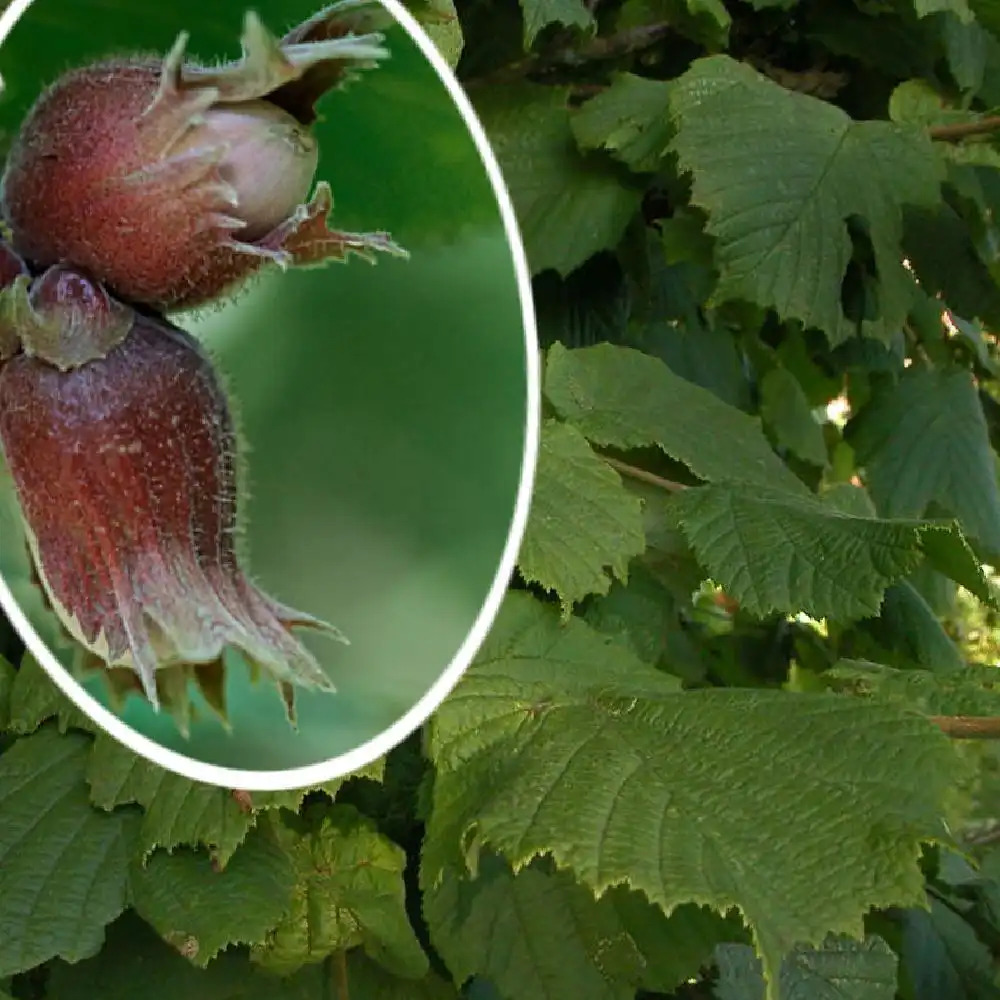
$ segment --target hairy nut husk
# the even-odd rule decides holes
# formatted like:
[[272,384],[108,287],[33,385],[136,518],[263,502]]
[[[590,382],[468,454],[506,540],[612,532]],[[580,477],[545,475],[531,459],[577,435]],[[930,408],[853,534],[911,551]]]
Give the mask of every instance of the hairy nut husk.
[[52,607],[69,634],[107,666],[133,670],[150,702],[158,705],[158,672],[183,664],[219,667],[226,647],[241,650],[251,664],[277,680],[288,703],[292,686],[332,690],[332,683],[290,629],[297,625],[318,627],[342,639],[333,627],[274,601],[249,580],[238,557],[238,439],[225,392],[207,354],[189,334],[161,319],[120,304],[88,276],[59,266],[32,281],[21,274],[0,294],[0,331],[13,329],[20,340],[16,351],[0,362],[0,441],[24,519],[34,569]]
[[343,233],[327,228],[332,199],[325,183],[306,201],[317,169],[318,147],[310,128],[319,96],[387,56],[380,33],[355,34],[357,29],[379,25],[371,0],[342,0],[277,40],[252,12],[245,16],[242,59],[213,69],[185,61],[186,33],[165,58],[114,59],[67,72],[40,97],[15,137],[3,176],[2,209],[15,249],[36,269],[62,263],[94,275],[119,299],[163,311],[197,307],[229,294],[267,263],[285,267],[382,252],[406,256],[386,233]]

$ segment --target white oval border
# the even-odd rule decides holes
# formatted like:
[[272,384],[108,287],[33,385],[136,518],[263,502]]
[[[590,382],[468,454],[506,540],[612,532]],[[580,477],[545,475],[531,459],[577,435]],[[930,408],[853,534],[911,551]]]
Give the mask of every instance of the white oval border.
[[[166,748],[132,729],[88,694],[46,646],[19,607],[5,580],[0,574],[0,606],[26,646],[65,695],[92,720],[134,752],[171,771],[198,782],[245,791],[281,791],[323,784],[361,769],[387,753],[426,722],[459,681],[491,629],[503,601],[527,523],[538,451],[540,427],[540,375],[539,348],[528,264],[510,196],[490,144],[468,98],[447,63],[412,15],[396,0],[379,0],[417,45],[446,88],[471,135],[485,167],[500,209],[507,242],[513,257],[525,339],[527,380],[527,407],[524,454],[514,514],[496,576],[476,620],[453,660],[414,706],[387,729],[355,749],[321,763],[279,771],[245,771],[203,763]],[[32,1],[15,0],[0,15],[0,47]]]

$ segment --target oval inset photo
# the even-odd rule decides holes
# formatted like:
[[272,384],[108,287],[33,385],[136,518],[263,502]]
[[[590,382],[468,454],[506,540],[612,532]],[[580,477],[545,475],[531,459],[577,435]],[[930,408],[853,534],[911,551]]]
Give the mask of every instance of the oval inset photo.
[[19,669],[45,672],[92,720],[140,754],[189,778],[252,791],[301,787],[337,778],[378,758],[419,726],[455,684],[491,625],[513,566],[527,513],[538,426],[537,349],[524,256],[499,171],[471,109],[451,75],[448,16],[429,20],[436,47],[398,4],[348,0],[320,9],[306,0],[181,0],[171,5],[138,5],[129,0],[39,0],[7,8],[9,31],[0,48],[3,236],[0,253],[0,604],[26,646]]

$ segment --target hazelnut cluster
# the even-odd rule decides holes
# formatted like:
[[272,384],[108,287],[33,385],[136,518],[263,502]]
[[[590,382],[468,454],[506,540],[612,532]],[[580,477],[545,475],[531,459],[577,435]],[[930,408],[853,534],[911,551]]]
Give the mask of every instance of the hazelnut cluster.
[[406,255],[386,233],[346,233],[330,227],[331,191],[324,181],[313,187],[319,152],[313,131],[317,99],[387,56],[382,33],[389,17],[375,0],[341,0],[278,39],[250,12],[245,17],[241,60],[212,68],[185,60],[186,33],[164,58],[113,59],[69,71],[43,93],[22,124],[4,167],[0,202],[6,238],[0,245],[0,441],[24,519],[33,569],[50,606],[91,663],[107,669],[116,692],[140,689],[154,706],[186,707],[185,685],[193,678],[224,718],[222,654],[230,646],[279,684],[291,714],[294,687],[332,690],[331,682],[291,630],[295,625],[317,628],[343,639],[335,629],[266,595],[247,576],[238,556],[240,447],[226,394],[207,353],[166,314],[221,301],[263,268],[316,265],[350,256]]

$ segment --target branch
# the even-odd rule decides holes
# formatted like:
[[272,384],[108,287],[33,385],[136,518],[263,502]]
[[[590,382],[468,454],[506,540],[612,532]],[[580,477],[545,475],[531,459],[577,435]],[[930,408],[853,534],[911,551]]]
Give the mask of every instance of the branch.
[[935,126],[928,128],[928,135],[933,140],[952,142],[959,141],[967,137],[989,134],[1000,130],[1000,116],[988,116],[975,121]]
[[578,48],[562,48],[554,52],[531,54],[481,77],[466,80],[462,83],[467,89],[502,83],[511,83],[540,72],[563,68],[574,68],[589,62],[615,58],[640,52],[653,44],[671,30],[671,24],[662,22],[625,29],[613,35],[593,38]]
[[950,716],[928,716],[931,722],[939,727],[946,735],[959,739],[1000,739],[1000,717]]
[[601,457],[614,469],[624,476],[655,486],[668,492],[677,492],[688,488],[683,484],[666,479],[648,471],[623,462],[603,454]]
[[647,25],[642,25],[623,30],[613,35],[595,38],[578,50],[562,54],[562,61],[570,66],[596,60],[616,58],[637,53],[652,45],[671,30],[672,25],[668,22],[659,22]]
[[986,846],[1000,841],[1000,825],[995,824],[978,833],[964,836],[965,842],[971,846]]

